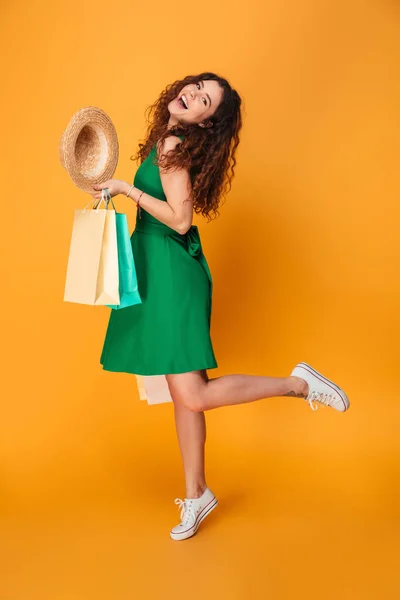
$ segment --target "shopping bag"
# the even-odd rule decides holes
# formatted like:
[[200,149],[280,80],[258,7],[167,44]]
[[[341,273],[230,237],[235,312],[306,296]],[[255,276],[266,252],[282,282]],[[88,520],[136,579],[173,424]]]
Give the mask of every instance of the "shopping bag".
[[119,278],[119,288],[120,304],[107,304],[107,306],[113,309],[118,309],[142,303],[138,288],[137,276],[132,247],[126,214],[115,212],[117,237],[118,258]]
[[118,253],[116,227],[115,210],[108,209],[108,201],[105,209],[97,208],[105,198],[104,189],[101,199],[93,209],[86,210],[93,200],[83,209],[75,209],[67,268],[64,296],[64,301],[94,305],[106,305],[110,303],[120,304],[119,289]]
[[139,399],[147,401],[148,405],[173,402],[165,375],[151,375],[149,376],[135,375],[139,394]]

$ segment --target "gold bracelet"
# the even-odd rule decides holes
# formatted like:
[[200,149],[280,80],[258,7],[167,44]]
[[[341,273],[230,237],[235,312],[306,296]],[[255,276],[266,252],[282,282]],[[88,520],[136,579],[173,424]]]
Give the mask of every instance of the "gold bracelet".
[[[142,194],[143,196],[144,191],[142,191],[139,196],[138,200],[136,201],[138,212],[139,210],[139,218],[141,218],[141,208],[139,204]],[[133,187],[135,187],[136,186],[132,185],[129,190],[127,194],[126,194],[128,198],[129,196],[129,194]]]
[[134,186],[134,183],[130,188],[127,194],[126,195],[128,198],[130,193],[130,192]]

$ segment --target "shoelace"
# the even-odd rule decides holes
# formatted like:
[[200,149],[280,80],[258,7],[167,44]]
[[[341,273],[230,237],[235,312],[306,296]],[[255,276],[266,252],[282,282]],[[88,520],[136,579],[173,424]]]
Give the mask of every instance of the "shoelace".
[[190,510],[192,505],[192,501],[187,499],[183,500],[179,498],[177,498],[173,501],[181,508],[180,516],[182,523],[182,524],[186,524],[189,518],[190,514]]
[[[332,406],[332,402],[335,398],[335,396],[331,394],[323,393],[312,391],[310,395],[306,400],[310,406],[313,411],[317,410],[319,408],[318,403],[324,408]],[[313,403],[314,402],[317,404],[313,405]]]

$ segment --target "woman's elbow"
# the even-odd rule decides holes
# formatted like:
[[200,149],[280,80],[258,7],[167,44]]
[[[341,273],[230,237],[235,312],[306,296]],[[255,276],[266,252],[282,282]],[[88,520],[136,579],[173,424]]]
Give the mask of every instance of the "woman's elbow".
[[179,225],[179,226],[176,230],[182,235],[186,234],[190,228],[192,223],[184,222]]

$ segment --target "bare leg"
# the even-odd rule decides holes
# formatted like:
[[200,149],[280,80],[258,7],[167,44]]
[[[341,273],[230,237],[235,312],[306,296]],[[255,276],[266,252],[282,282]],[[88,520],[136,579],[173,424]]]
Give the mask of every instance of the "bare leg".
[[204,411],[221,406],[249,402],[269,397],[286,396],[306,397],[308,392],[308,384],[301,378],[292,376],[281,378],[235,374],[209,379],[206,370],[179,374],[165,375],[174,404],[175,422],[184,469],[187,498],[196,498],[201,496],[206,486],[204,461],[206,434],[206,425]]
[[[205,471],[205,453],[206,431],[206,422],[204,412],[194,412],[181,403],[174,401],[174,410],[175,422],[184,471],[187,498],[196,498],[200,497],[206,488]],[[203,376],[207,378],[206,372],[202,371]]]
[[232,374],[210,379],[203,377],[201,370],[186,373],[166,375],[171,395],[174,399],[193,411],[202,411],[209,410],[219,407],[255,401],[270,397],[285,396],[293,396],[306,398],[308,391],[308,383],[298,376],[280,377],[258,376],[243,374]]

